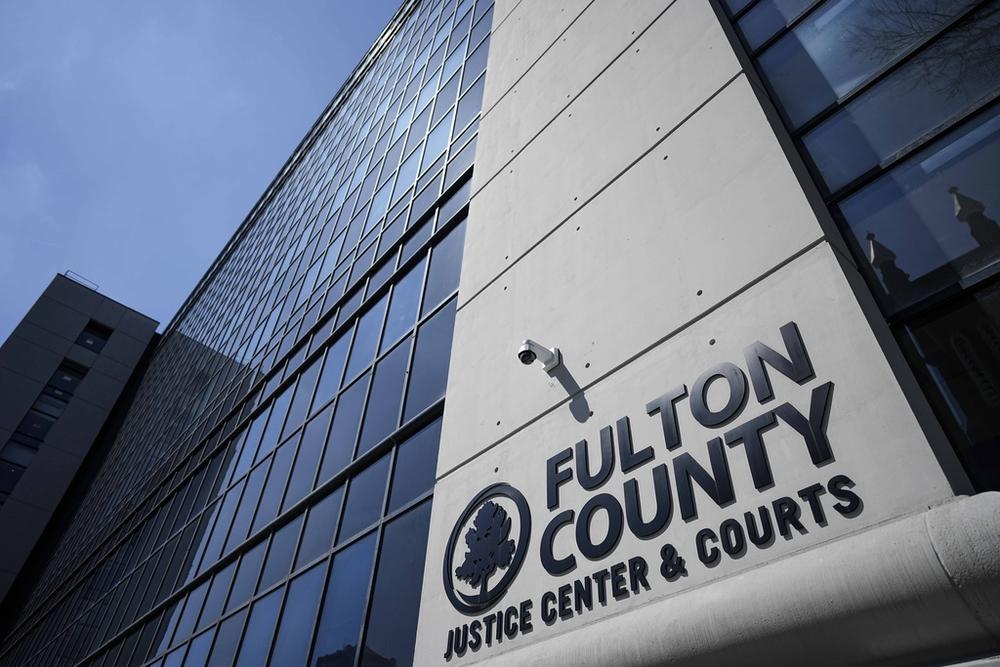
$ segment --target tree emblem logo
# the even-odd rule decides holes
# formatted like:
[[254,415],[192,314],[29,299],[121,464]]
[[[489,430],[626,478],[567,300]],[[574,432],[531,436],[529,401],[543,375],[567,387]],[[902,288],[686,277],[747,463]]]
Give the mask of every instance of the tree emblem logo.
[[530,514],[527,503],[522,494],[508,484],[498,483],[484,489],[467,506],[453,528],[446,550],[444,562],[444,583],[449,599],[458,611],[472,616],[492,607],[502,597],[517,575],[527,549],[530,533]]

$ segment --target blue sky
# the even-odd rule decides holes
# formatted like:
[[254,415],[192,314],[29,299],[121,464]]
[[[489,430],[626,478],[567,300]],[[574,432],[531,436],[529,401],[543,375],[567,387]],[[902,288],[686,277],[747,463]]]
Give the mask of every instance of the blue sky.
[[218,0],[128,1],[28,0],[0,3],[0,342],[5,339],[55,273],[70,269],[99,284],[101,292],[166,324],[350,71],[397,10],[400,0]]

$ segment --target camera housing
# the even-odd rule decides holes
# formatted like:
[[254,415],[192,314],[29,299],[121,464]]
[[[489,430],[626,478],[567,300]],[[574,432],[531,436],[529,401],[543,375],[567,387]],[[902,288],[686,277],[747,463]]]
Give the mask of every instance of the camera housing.
[[561,364],[561,354],[558,348],[547,348],[530,339],[525,339],[522,343],[517,352],[518,360],[525,365],[530,365],[537,360],[541,362],[546,372],[551,372]]

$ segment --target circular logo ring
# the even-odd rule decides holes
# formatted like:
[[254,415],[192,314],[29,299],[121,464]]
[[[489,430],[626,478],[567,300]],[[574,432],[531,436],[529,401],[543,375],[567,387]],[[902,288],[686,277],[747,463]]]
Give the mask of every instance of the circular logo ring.
[[[445,590],[450,601],[457,610],[468,615],[474,615],[489,609],[502,597],[517,575],[526,554],[530,537],[530,511],[526,500],[521,492],[506,483],[496,483],[480,491],[462,512],[451,533],[446,548],[443,573]],[[486,594],[479,596],[467,596],[455,590],[454,583],[453,560],[455,549],[462,529],[485,501],[494,497],[504,497],[514,502],[519,514],[519,533],[511,562],[499,582]]]

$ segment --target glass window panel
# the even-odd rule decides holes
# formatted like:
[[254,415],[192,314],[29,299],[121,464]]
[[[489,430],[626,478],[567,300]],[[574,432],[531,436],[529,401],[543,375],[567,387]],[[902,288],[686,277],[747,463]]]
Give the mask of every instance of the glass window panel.
[[739,20],[738,25],[750,50],[755,50],[812,4],[814,0],[762,0]]
[[804,144],[831,192],[836,190],[952,117],[995,95],[997,91],[997,60],[994,56],[1000,49],[1000,14],[991,5],[973,15],[912,60],[804,136]]
[[323,405],[334,395],[339,388],[348,349],[351,339],[351,329],[343,334],[331,345],[326,354],[322,371],[316,391],[314,403],[314,409]]
[[976,487],[981,490],[1000,490],[1000,413],[997,409],[999,392],[995,378],[1000,377],[1000,350],[996,343],[1000,334],[1000,286],[996,282],[905,327],[904,345],[917,371],[918,378],[928,393]]
[[462,91],[468,90],[476,78],[485,71],[490,40],[487,38],[483,43],[476,47],[466,60],[463,74]]
[[426,148],[422,161],[422,172],[429,165],[435,162],[447,147],[451,129],[451,118],[449,114],[433,129],[428,137]]
[[409,151],[416,147],[426,132],[431,114],[431,109],[428,107],[416,117],[411,125],[410,130],[404,150],[404,154],[409,154]]
[[1000,173],[1000,111],[999,107],[975,122],[937,142],[842,202],[839,208],[890,310],[896,310],[975,276],[1000,262],[1000,190],[996,186],[996,175]]
[[296,568],[310,562],[326,552],[332,547],[343,493],[343,486],[340,486],[329,495],[310,507],[303,532],[299,549],[296,559]]
[[412,339],[407,339],[388,354],[377,364],[366,411],[357,456],[361,456],[395,430],[398,424],[406,371]]
[[421,430],[399,446],[397,450],[390,495],[389,512],[396,510],[433,487],[435,478],[441,427],[441,420],[439,419]]
[[333,422],[327,442],[319,478],[320,483],[327,479],[347,465],[353,458],[354,446],[358,433],[365,398],[371,374],[366,374],[344,392],[338,400]]
[[[477,143],[477,137],[473,137],[451,160],[447,168],[444,186],[447,189],[461,177],[465,174],[473,162]],[[457,140],[453,147],[459,145]]]
[[228,612],[234,609],[247,600],[254,592],[261,566],[267,547],[267,541],[264,540],[245,553],[241,557],[236,575],[225,611]]
[[199,630],[215,622],[222,613],[224,606],[236,568],[237,563],[233,562],[218,572],[212,579],[203,607],[198,625]]
[[39,440],[43,440],[56,420],[52,417],[30,408],[26,415],[21,421],[17,429],[21,433]]
[[322,358],[316,358],[302,374],[296,386],[294,397],[289,408],[285,426],[281,438],[285,437],[301,424],[307,413],[320,369]]
[[416,150],[406,158],[400,167],[392,202],[394,203],[399,200],[403,195],[407,193],[415,181],[419,167],[421,154],[419,150]]
[[63,363],[57,370],[49,381],[49,385],[57,389],[70,394],[74,392],[86,373],[85,369],[73,367]]
[[424,316],[454,292],[458,287],[463,249],[465,226],[464,222],[457,226],[435,245],[431,256],[424,301],[421,312]]
[[760,55],[759,64],[792,125],[796,127],[861,84],[882,67],[916,44],[926,39],[960,11],[971,4],[971,0],[918,0],[890,5],[879,0],[836,0],[825,4]]
[[307,424],[295,462],[282,508],[286,510],[304,497],[312,488],[318,462],[323,450],[330,416],[334,409],[330,406]]
[[163,667],[181,667],[183,664],[184,655],[188,647],[189,646],[185,645],[171,652],[164,660]]
[[210,582],[206,581],[200,585],[188,594],[183,612],[177,624],[173,642],[175,644],[186,638],[193,632],[195,623],[200,613],[202,605],[208,592],[208,587]]
[[227,493],[217,513],[217,519],[212,531],[212,535],[206,546],[201,565],[201,571],[203,571],[218,559],[221,554],[238,503],[245,484],[245,479],[232,487]]
[[424,567],[431,502],[426,502],[387,525],[385,529],[368,622],[364,650],[361,657],[361,666],[380,667],[386,664],[412,665]]
[[392,290],[391,301],[385,326],[381,348],[382,352],[398,340],[413,327],[416,319],[426,261],[422,260],[397,281]]
[[457,96],[460,76],[455,75],[442,86],[435,103],[434,111],[431,122],[436,123],[442,118],[451,107]]
[[238,508],[234,516],[229,535],[222,553],[226,554],[246,539],[268,470],[268,464],[264,463],[256,467],[248,476],[246,486]]
[[349,483],[341,527],[337,540],[340,544],[360,530],[369,526],[381,517],[390,460],[391,455],[387,454],[351,479]]
[[355,659],[374,557],[376,536],[374,532],[336,555],[329,577],[328,584],[314,644],[312,663],[313,667],[323,667],[327,665],[352,665]]
[[277,666],[284,665],[292,666],[306,664],[309,648],[309,643],[322,591],[327,562],[323,562],[313,567],[289,583],[287,600],[280,621],[270,663]]
[[13,441],[7,443],[0,454],[0,458],[7,462],[26,467],[30,464],[37,452],[37,448]]
[[255,602],[252,606],[243,640],[236,663],[237,667],[245,667],[269,664],[267,656],[281,603],[284,589],[279,588]]
[[279,447],[272,458],[271,465],[265,485],[251,529],[251,534],[255,533],[266,524],[277,516],[284,493],[286,483],[296,447],[296,439],[293,438]]
[[384,296],[371,306],[359,320],[347,368],[346,378],[352,378],[368,366],[372,362],[378,345],[380,332],[388,298]]
[[257,590],[262,592],[288,574],[297,542],[302,521],[302,514],[275,532],[271,539],[270,546]]
[[215,634],[214,628],[195,638],[191,643],[184,661],[184,665],[202,665],[206,663],[213,641]]
[[474,119],[481,109],[482,99],[485,77],[481,77],[462,98],[458,104],[454,130],[455,137]]
[[419,328],[407,393],[404,417],[404,422],[416,415],[444,395],[447,381],[455,313],[455,302],[454,300]]
[[248,611],[244,609],[231,616],[218,626],[216,637],[208,663],[206,667],[230,667],[232,663],[236,649],[240,640],[242,628]]
[[259,461],[262,457],[268,453],[278,444],[280,432],[286,415],[292,392],[292,386],[288,386],[280,393],[278,397],[274,400],[267,426],[262,437],[260,446],[255,457],[255,461]]

